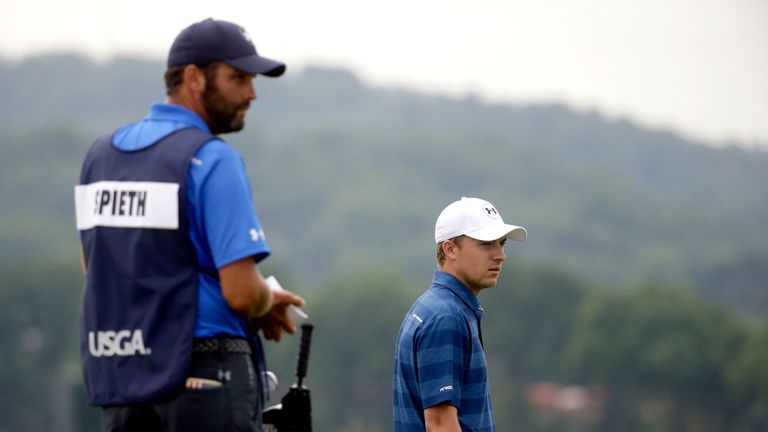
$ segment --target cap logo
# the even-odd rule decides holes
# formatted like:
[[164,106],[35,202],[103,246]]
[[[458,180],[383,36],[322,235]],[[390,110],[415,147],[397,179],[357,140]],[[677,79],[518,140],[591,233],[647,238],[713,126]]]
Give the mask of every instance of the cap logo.
[[492,205],[488,204],[486,204],[483,208],[487,216],[496,219],[496,218],[500,218],[500,216],[497,210]]

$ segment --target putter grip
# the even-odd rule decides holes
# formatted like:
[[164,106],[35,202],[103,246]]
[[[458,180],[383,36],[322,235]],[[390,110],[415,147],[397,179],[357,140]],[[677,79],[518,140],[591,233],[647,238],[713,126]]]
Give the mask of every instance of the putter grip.
[[308,322],[301,325],[301,338],[298,356],[297,367],[296,374],[298,378],[298,383],[301,387],[301,382],[306,375],[312,334],[314,326]]

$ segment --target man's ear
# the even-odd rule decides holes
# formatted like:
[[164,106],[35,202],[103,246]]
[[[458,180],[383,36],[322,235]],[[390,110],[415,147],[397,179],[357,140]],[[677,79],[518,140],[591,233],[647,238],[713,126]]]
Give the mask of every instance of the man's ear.
[[448,239],[443,242],[441,246],[444,254],[447,260],[453,259],[456,257],[457,251],[459,246],[454,239]]
[[199,96],[205,88],[206,78],[205,80],[205,75],[201,69],[197,65],[191,64],[186,66],[183,72],[183,81],[193,93],[195,96]]

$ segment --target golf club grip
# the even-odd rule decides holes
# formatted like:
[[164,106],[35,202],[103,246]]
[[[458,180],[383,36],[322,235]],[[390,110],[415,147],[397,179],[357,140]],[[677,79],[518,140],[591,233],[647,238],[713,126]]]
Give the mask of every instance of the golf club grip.
[[313,324],[307,323],[301,324],[301,338],[298,356],[297,367],[296,374],[299,380],[299,386],[306,375],[308,362],[312,333],[314,327]]

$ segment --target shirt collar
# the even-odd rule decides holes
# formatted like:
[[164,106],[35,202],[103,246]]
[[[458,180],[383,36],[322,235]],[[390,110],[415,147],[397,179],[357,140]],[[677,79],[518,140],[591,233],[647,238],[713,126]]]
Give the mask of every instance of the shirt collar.
[[482,317],[483,309],[480,305],[478,298],[474,294],[466,285],[453,275],[439,270],[436,270],[434,274],[432,285],[434,287],[444,287],[450,290],[458,297],[480,318]]
[[196,113],[180,105],[156,102],[151,105],[148,115],[144,119],[152,121],[166,121],[171,122],[184,123],[210,133],[210,129],[203,119]]

